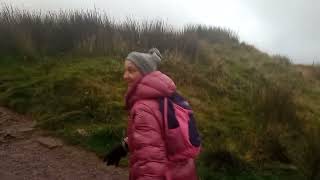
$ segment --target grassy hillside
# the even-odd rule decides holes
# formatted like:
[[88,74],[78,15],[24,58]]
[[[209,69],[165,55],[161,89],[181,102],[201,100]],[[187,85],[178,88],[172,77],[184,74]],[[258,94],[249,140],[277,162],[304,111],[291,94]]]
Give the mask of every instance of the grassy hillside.
[[220,28],[201,26],[187,26],[181,30],[175,30],[160,21],[140,23],[131,20],[121,23],[113,23],[97,12],[61,12],[57,14],[42,15],[5,7],[0,14],[0,44],[1,48],[0,67],[0,104],[30,115],[37,120],[39,127],[49,130],[52,134],[64,138],[68,143],[76,144],[102,155],[124,135],[126,124],[126,113],[124,109],[123,96],[126,90],[125,84],[122,80],[123,59],[128,51],[135,50],[145,50],[154,46],[159,47],[165,56],[160,69],[174,79],[178,88],[190,102],[195,111],[197,122],[203,141],[203,152],[197,162],[200,176],[205,179],[317,179],[320,166],[320,145],[316,142],[320,135],[320,66],[293,65],[288,58],[280,56],[272,56],[259,51],[252,46],[239,42],[237,36],[231,32]]

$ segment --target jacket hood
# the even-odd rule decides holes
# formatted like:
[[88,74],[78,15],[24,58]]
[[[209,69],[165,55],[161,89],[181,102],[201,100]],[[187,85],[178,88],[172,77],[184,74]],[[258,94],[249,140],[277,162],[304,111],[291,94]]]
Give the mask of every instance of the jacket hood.
[[176,91],[176,87],[172,79],[167,76],[159,71],[155,71],[153,72],[148,74],[143,77],[138,81],[130,88],[128,90],[126,96],[126,106],[129,110],[137,100],[146,99],[155,99],[160,97],[169,96],[174,92]]

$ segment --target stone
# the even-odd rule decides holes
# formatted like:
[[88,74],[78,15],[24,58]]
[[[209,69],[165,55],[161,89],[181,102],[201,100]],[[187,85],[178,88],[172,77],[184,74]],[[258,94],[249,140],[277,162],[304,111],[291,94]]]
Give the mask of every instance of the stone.
[[37,142],[38,142],[42,145],[50,149],[51,149],[62,146],[63,145],[61,141],[53,138],[47,137],[39,137],[38,139],[37,137]]
[[77,129],[76,132],[81,135],[84,136],[88,136],[89,135],[87,131],[84,129]]
[[30,132],[34,130],[34,128],[30,127],[24,127],[26,128],[22,128],[18,129],[18,132],[27,133],[25,132]]

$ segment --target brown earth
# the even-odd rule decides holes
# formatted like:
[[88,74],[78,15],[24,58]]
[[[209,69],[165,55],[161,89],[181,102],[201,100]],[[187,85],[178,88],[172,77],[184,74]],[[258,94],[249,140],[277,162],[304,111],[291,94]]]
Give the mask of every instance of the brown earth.
[[105,180],[124,180],[128,179],[128,174],[127,169],[106,166],[94,153],[83,150],[83,149],[65,144],[60,140],[56,138],[48,136],[48,133],[35,128],[35,123],[29,118],[25,116],[19,115],[5,108],[0,107],[0,180],[17,180],[15,179],[37,180],[43,179],[50,180],[84,180],[88,179],[92,180],[98,179]]

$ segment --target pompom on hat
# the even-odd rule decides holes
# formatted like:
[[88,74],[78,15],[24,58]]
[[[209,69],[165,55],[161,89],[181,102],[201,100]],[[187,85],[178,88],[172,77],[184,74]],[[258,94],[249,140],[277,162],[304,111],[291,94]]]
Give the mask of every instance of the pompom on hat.
[[133,62],[137,67],[143,75],[145,75],[149,73],[157,70],[162,58],[160,51],[156,48],[153,48],[149,50],[148,53],[135,52],[130,52],[126,58],[126,60]]

